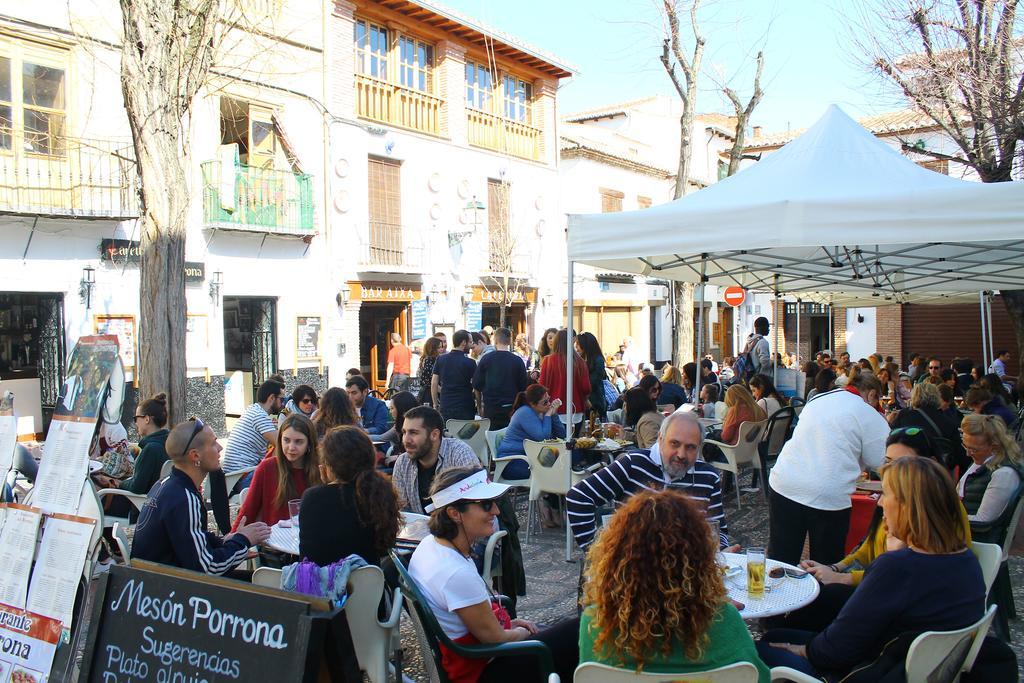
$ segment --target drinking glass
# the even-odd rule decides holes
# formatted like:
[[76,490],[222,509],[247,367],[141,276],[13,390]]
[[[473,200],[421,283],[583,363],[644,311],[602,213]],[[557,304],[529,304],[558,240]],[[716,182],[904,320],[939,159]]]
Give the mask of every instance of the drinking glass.
[[747,563],[747,589],[748,595],[752,598],[763,598],[765,590],[765,575],[766,571],[765,552],[764,548],[751,547],[747,549],[746,553]]
[[290,518],[293,526],[298,528],[299,524],[299,516],[301,503],[301,499],[288,500],[288,509]]

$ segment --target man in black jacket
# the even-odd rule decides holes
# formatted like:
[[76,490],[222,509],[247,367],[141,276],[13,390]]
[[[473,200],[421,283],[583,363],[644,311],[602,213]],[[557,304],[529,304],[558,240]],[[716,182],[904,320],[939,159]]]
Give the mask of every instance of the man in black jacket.
[[216,575],[227,574],[246,558],[249,547],[268,539],[270,528],[263,522],[246,523],[244,518],[239,522],[237,531],[222,538],[207,530],[207,511],[199,489],[207,474],[220,468],[220,446],[213,431],[197,419],[174,426],[166,441],[166,451],[174,465],[168,477],[154,485],[141,512],[136,528],[131,557]]

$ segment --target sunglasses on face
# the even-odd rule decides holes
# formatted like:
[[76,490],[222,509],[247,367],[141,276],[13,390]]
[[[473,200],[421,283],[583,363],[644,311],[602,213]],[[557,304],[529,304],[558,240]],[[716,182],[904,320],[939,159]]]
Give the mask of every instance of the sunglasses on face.
[[311,397],[306,397],[306,398],[301,399],[300,404],[307,404],[316,405],[317,401],[315,398]]
[[931,370],[937,370],[941,369],[941,366],[937,366],[929,366],[928,369]]
[[475,505],[481,508],[481,510],[485,512],[489,512],[493,510],[497,511],[497,501],[493,499],[487,500],[479,500],[467,501],[468,504]]
[[194,423],[194,428],[190,437],[186,443],[185,447],[182,452],[182,456],[188,453],[190,445],[194,440],[196,436],[204,430],[205,426],[201,420],[197,417],[193,416],[190,420]]

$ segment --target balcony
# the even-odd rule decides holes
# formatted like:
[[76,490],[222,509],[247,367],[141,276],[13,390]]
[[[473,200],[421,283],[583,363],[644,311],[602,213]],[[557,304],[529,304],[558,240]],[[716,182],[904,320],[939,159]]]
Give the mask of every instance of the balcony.
[[358,116],[380,122],[434,135],[440,135],[440,116],[443,100],[427,93],[358,73],[355,77]]
[[393,272],[415,271],[421,269],[423,264],[423,245],[419,235],[406,234],[402,225],[377,221],[371,221],[368,226],[366,241],[361,246],[359,265],[376,271]]
[[314,216],[312,176],[304,174],[241,165],[223,170],[219,161],[210,161],[202,164],[203,182],[203,216],[205,226],[209,228],[304,236],[316,234]]
[[5,129],[0,131],[0,212],[59,217],[98,219],[127,219],[139,216],[138,176],[132,144],[128,141],[95,140],[34,135]]
[[530,125],[509,119],[476,109],[467,107],[468,140],[471,145],[482,147],[530,160],[540,160],[540,152],[541,130]]

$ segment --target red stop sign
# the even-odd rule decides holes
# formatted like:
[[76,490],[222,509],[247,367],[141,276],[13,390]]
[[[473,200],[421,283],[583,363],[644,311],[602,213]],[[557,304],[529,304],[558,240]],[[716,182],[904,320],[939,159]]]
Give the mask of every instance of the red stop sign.
[[724,290],[724,299],[726,303],[733,307],[740,306],[745,301],[746,291],[742,287],[736,286],[730,286]]

